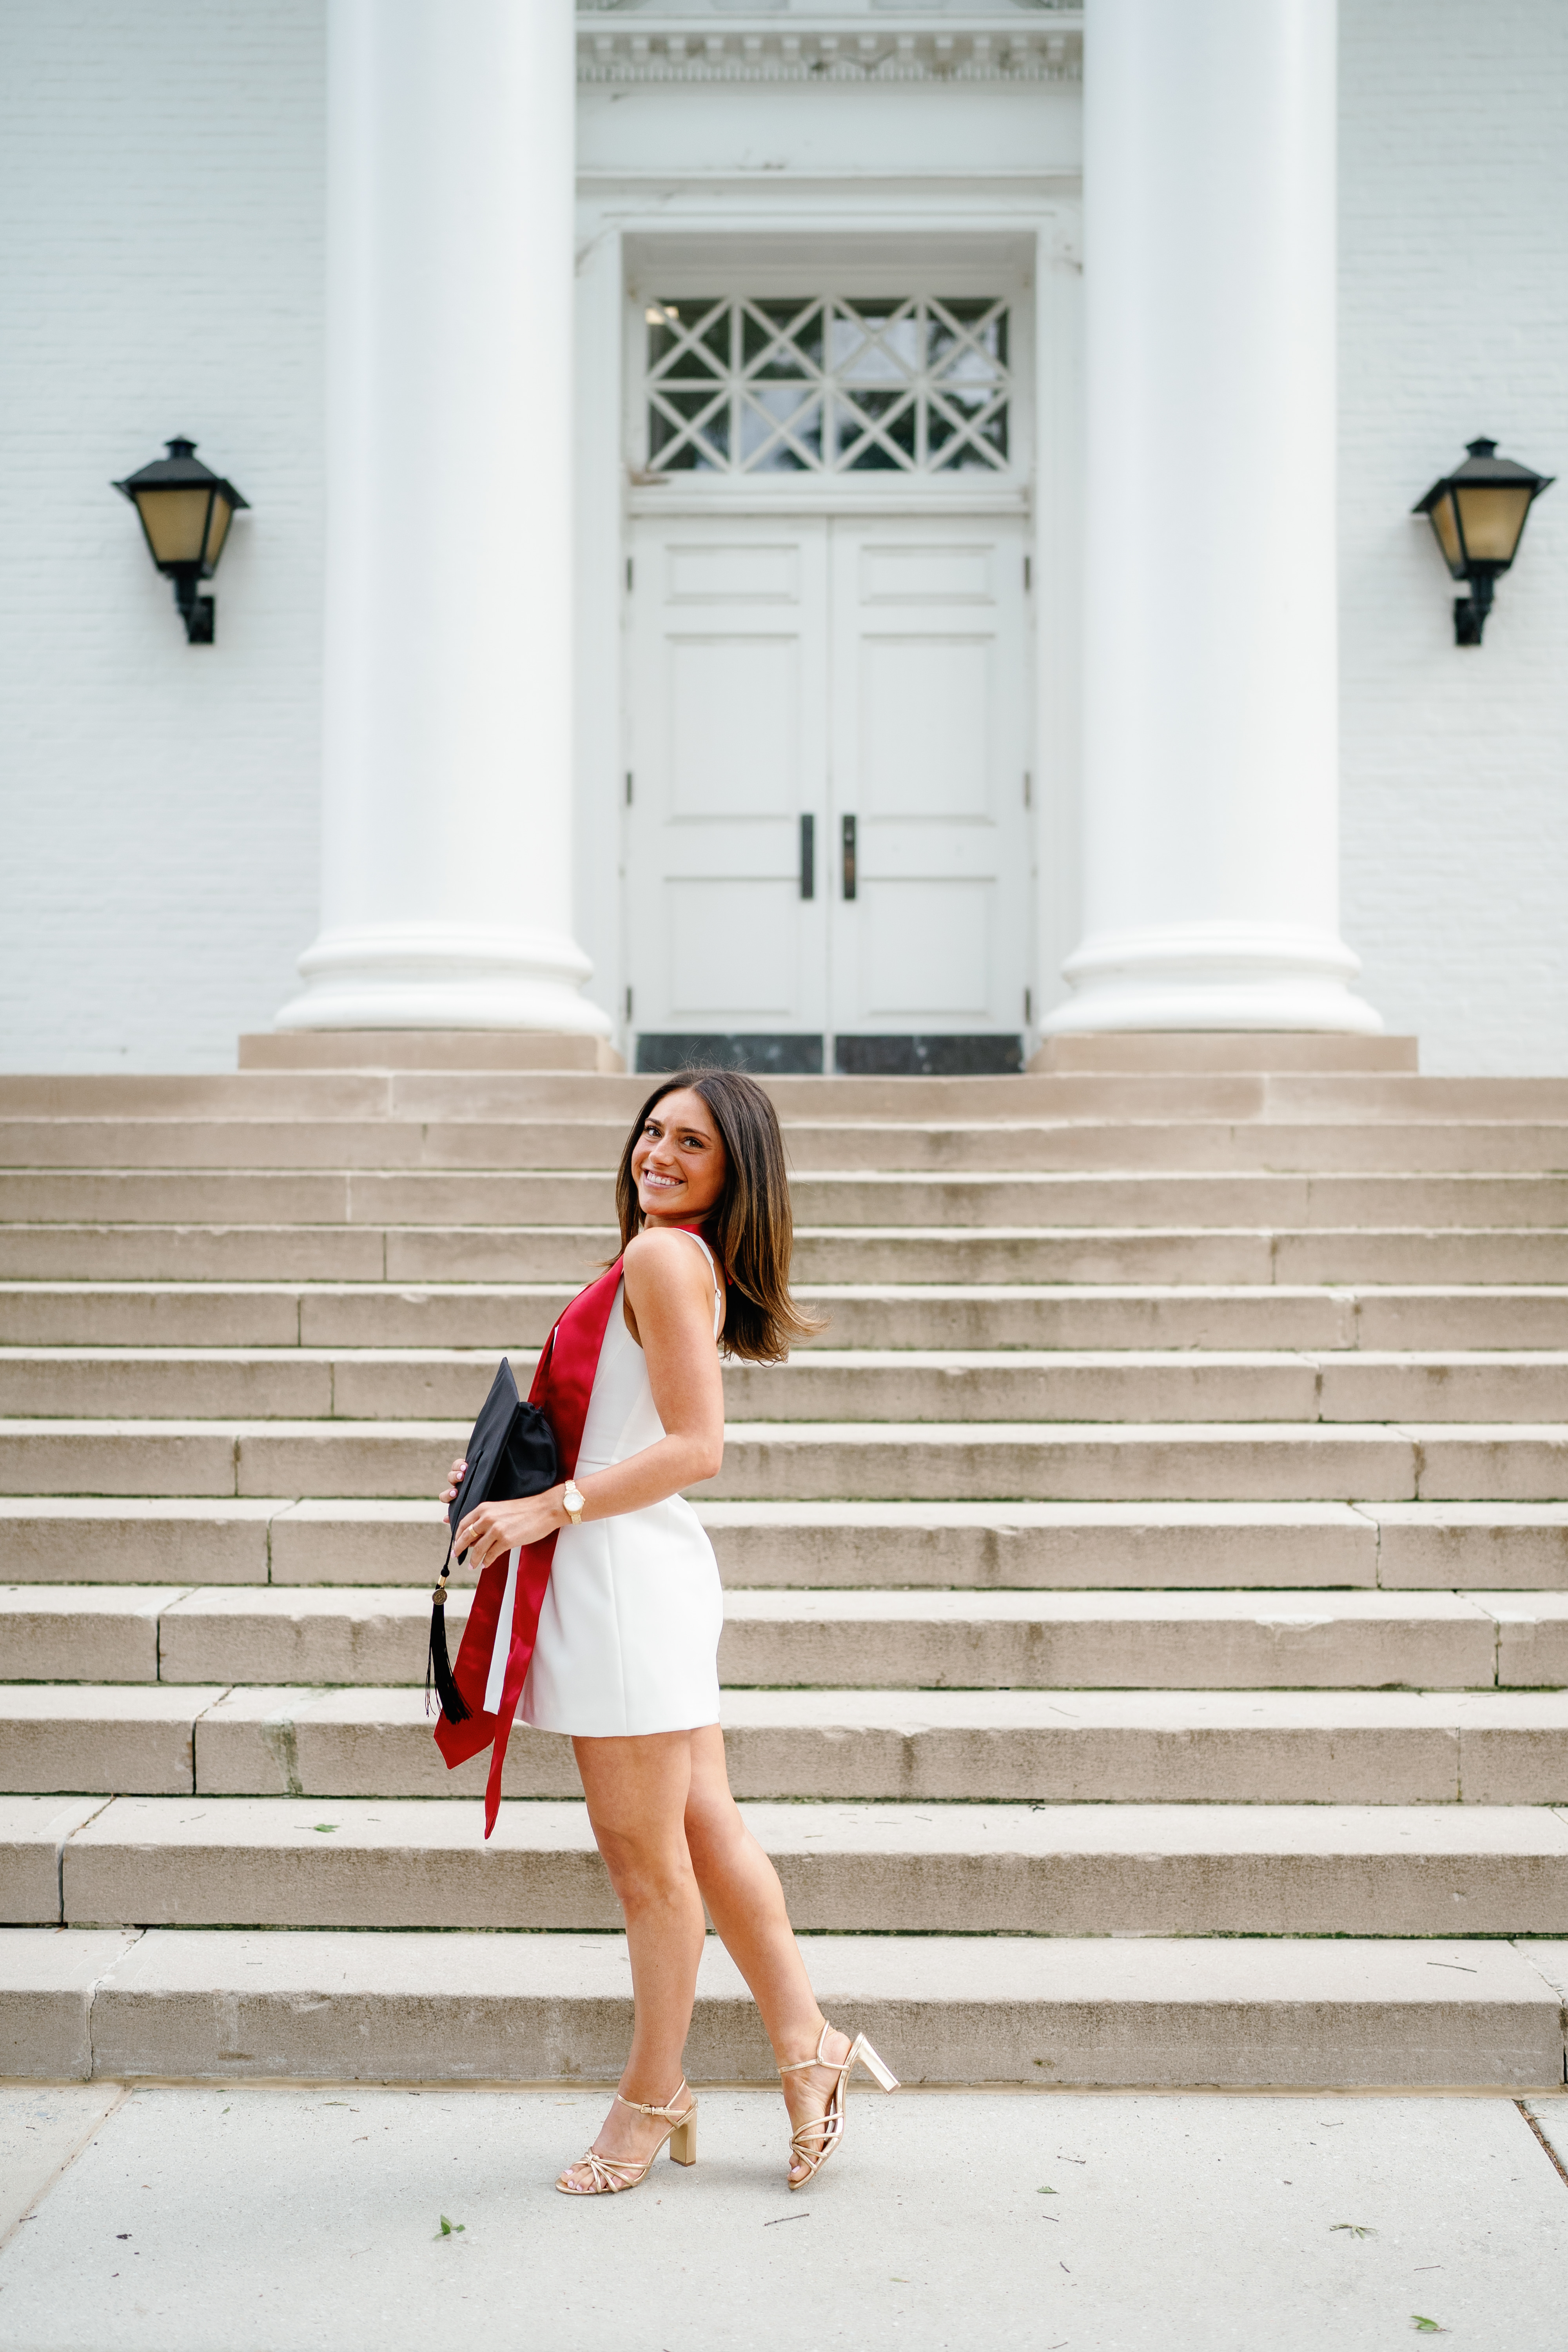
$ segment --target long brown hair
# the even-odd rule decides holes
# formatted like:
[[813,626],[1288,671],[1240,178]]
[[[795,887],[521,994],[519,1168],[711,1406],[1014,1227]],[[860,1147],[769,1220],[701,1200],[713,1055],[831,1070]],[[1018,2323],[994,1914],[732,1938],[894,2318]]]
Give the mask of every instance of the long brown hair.
[[644,1103],[632,1125],[617,1171],[616,1199],[623,1250],[642,1228],[644,1221],[632,1172],[632,1154],[650,1114],[664,1097],[687,1088],[700,1096],[712,1115],[727,1159],[723,1192],[702,1222],[729,1285],[723,1342],[726,1354],[751,1361],[777,1362],[786,1358],[791,1342],[806,1339],[825,1327],[798,1307],[787,1289],[793,1241],[793,1222],[784,1145],[774,1108],[765,1091],[747,1074],[730,1068],[698,1068],[663,1077]]

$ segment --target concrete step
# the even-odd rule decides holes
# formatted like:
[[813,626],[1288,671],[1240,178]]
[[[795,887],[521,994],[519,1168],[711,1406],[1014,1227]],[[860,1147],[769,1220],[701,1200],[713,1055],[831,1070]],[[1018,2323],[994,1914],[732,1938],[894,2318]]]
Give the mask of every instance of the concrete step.
[[[1568,1118],[1568,1080],[1553,1077],[1426,1076],[1409,1070],[1082,1070],[951,1078],[763,1077],[786,1131],[801,1121],[962,1124],[1060,1119],[1205,1121],[1563,1121]],[[264,1070],[181,1075],[0,1074],[0,1117],[160,1118],[247,1118],[330,1119],[384,1118],[417,1121],[598,1117],[628,1124],[650,1088],[646,1077],[579,1071],[476,1070],[454,1066],[447,1069]]]
[[[796,1293],[829,1322],[813,1347],[908,1349],[1379,1349],[1397,1350],[1568,1349],[1568,1286],[1348,1288],[1302,1286],[803,1285]],[[574,1292],[570,1283],[433,1285],[420,1290],[386,1284],[0,1282],[0,1346],[536,1349]]]
[[[1564,2070],[1561,1947],[1529,1942],[977,1937],[814,1935],[807,1951],[814,1986],[827,2012],[855,2019],[910,2085],[942,2084],[1334,2088],[1398,2085],[1527,2092],[1560,2088]],[[0,2072],[37,2080],[244,2080],[616,2083],[631,2030],[631,1969],[621,1936],[449,1934],[441,1939],[439,1984],[431,1985],[429,1937],[407,1932],[14,1929],[0,1939]],[[701,1961],[687,2062],[692,2082],[772,2083],[772,2056],[734,1965],[710,1936]]]
[[[726,1691],[722,1713],[731,1785],[738,1796],[761,1800],[1136,1803],[1568,1804],[1568,1694],[929,1692]],[[194,1700],[196,1790],[201,1794],[432,1797],[482,1792],[488,1759],[447,1773],[417,1690],[283,1691],[263,1686]],[[126,1775],[100,1781],[43,1769],[42,1755],[58,1759],[64,1716],[79,1685],[11,1685],[0,1732],[0,1785],[23,1789],[108,1787],[140,1794],[145,1784]],[[569,1740],[530,1731],[508,1750],[507,1793],[530,1799],[574,1796],[580,1786]],[[34,1767],[31,1725],[47,1723]],[[89,1725],[97,1692],[84,1689],[79,1703]]]
[[1415,1036],[1353,1036],[1316,1033],[1111,1032],[1045,1036],[1031,1059],[1031,1068],[1045,1071],[1152,1071],[1191,1074],[1218,1071],[1313,1072],[1415,1071],[1419,1064]]
[[[955,1501],[987,1496],[1031,1500],[1556,1500],[1568,1484],[1568,1427],[1424,1424],[1388,1428],[1342,1424],[1237,1422],[1225,1423],[733,1423],[727,1426],[724,1471],[704,1492],[716,1499],[828,1500],[922,1499]],[[269,1436],[237,1432],[242,1492],[248,1475],[259,1476]]]
[[[793,1211],[803,1224],[861,1227],[1051,1228],[1408,1227],[1549,1229],[1568,1226],[1568,1176],[1554,1174],[1095,1172],[926,1174],[860,1171],[798,1173],[792,1181]],[[613,1177],[597,1171],[267,1170],[237,1169],[0,1169],[0,1218],[9,1223],[475,1226],[604,1224],[614,1217]]]
[[[827,1691],[729,1690],[723,1700],[726,1752],[735,1794],[750,1799],[972,1803],[994,1800],[1042,1803],[1568,1805],[1568,1692],[1161,1691]],[[11,1791],[434,1799],[483,1792],[488,1757],[447,1772],[419,1688],[12,1684],[0,1686],[0,1787]],[[575,1795],[580,1785],[569,1740],[526,1729],[514,1733],[506,1765],[506,1792],[532,1800]]]
[[[778,1868],[799,1931],[1110,1937],[1118,1935],[1436,1937],[1568,1935],[1568,1819],[1542,1807],[747,1805],[746,1818]],[[488,1845],[478,1804],[340,1800],[121,1798],[97,1808],[74,1830],[59,1799],[0,1799],[0,1886],[39,1894],[42,1925],[616,1931],[620,1916],[580,1803],[505,1801]]]
[[[1568,1589],[1568,1503],[728,1503],[700,1501],[697,1508],[714,1543],[726,1587],[1040,1589],[1067,1591],[1314,1587],[1554,1592]],[[287,1558],[298,1562],[316,1524],[290,1522]]]
[[[1106,1170],[1157,1171],[1189,1171],[1538,1172],[1568,1169],[1568,1121],[1361,1118],[1265,1120],[1020,1118],[1006,1122],[792,1120],[786,1132],[789,1163],[795,1172],[852,1170],[931,1173]],[[470,1107],[440,1120],[345,1116],[336,1107],[327,1118],[295,1115],[167,1118],[0,1116],[0,1167],[14,1170],[606,1170],[616,1166],[627,1134],[627,1116],[474,1118]]]
[[[1568,1686],[1568,1595],[1289,1591],[1102,1592],[821,1591],[755,1589],[730,1592],[718,1663],[726,1686],[914,1689],[1531,1689]],[[0,1587],[0,1654],[16,1683],[385,1685],[423,1684],[430,1611],[425,1588],[42,1586]],[[455,1643],[468,1614],[466,1591],[447,1602],[448,1640]]]
[[[1563,1591],[1568,1589],[1568,1503],[721,1503],[698,1500],[727,1587],[1058,1590],[1377,1587],[1396,1591]],[[52,1586],[88,1579],[106,1588],[172,1579],[203,1586],[429,1586],[446,1543],[440,1507],[430,1500],[110,1497],[0,1496],[0,1575]]]
[[[1108,1285],[1553,1285],[1568,1280],[1568,1231],[1363,1226],[1341,1229],[1242,1228],[1146,1230],[829,1228],[796,1226],[795,1264],[802,1284],[958,1283]],[[419,1234],[406,1231],[385,1235],[389,1279],[495,1279],[506,1273],[488,1246],[494,1237],[468,1234]]]
[[[830,1500],[1331,1501],[1556,1501],[1568,1486],[1568,1426],[1429,1423],[1397,1426],[1240,1421],[1220,1423],[736,1423],[727,1425],[723,1471],[699,1492],[709,1500],[825,1501]],[[469,1433],[463,1422],[24,1420],[0,1421],[0,1495],[429,1498]]]
[[[1561,1351],[1302,1352],[1215,1350],[856,1350],[816,1347],[781,1366],[728,1365],[724,1374],[726,1409],[737,1421],[964,1423],[969,1422],[1247,1421],[1535,1423],[1546,1420],[1568,1399],[1568,1354]],[[199,1349],[81,1347],[0,1349],[0,1415],[137,1419],[469,1420],[478,1412],[495,1374],[492,1349]],[[532,1379],[533,1351],[517,1350],[512,1362],[521,1386]]]
[[[796,1225],[794,1275],[800,1285],[985,1284],[1250,1286],[1559,1286],[1568,1283],[1568,1232],[1468,1228],[1223,1229],[837,1228]],[[0,1224],[0,1277],[16,1281],[448,1285],[580,1285],[594,1276],[618,1246],[612,1226],[443,1227],[315,1225],[113,1224],[19,1221]]]
[[[241,1034],[237,1056],[240,1070],[436,1070],[568,1071],[601,1075],[624,1073],[623,1057],[601,1037],[562,1032],[367,1029],[330,1031],[279,1031]],[[1384,1066],[1381,1058],[1370,1066]]]
[[148,1794],[189,1795],[195,1785],[194,1735],[197,1717],[226,1695],[221,1687],[183,1688],[132,1684],[109,1685],[0,1685],[0,1787],[28,1791],[53,1790],[111,1792],[121,1788]]

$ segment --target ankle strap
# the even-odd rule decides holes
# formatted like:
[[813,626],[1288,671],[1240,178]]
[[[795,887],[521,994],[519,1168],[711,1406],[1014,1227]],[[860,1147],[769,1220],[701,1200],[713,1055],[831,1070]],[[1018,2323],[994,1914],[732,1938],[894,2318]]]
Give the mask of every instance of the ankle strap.
[[825,2019],[815,2055],[809,2059],[779,2066],[776,2070],[781,2078],[790,2073],[807,2070],[820,2064],[831,2065],[836,2063],[826,2060],[824,2055],[824,2046],[827,2033],[832,2030],[828,2021]]
[[671,2112],[682,2093],[688,2090],[688,2084],[684,2076],[674,2094],[664,2105],[654,2105],[631,2101],[618,2092],[615,2095],[617,2101],[637,2112],[673,2122],[679,2122],[690,2109],[684,2109],[679,2116]]

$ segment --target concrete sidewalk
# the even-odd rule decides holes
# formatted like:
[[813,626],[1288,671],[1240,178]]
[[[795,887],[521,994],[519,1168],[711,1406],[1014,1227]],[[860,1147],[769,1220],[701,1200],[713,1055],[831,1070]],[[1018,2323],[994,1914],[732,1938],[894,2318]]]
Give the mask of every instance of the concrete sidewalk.
[[[11,2352],[401,2352],[472,2337],[557,2352],[747,2352],[752,2347],[1013,2346],[1038,2352],[1372,2352],[1436,2326],[1479,2352],[1561,2352],[1568,2258],[1568,2187],[1515,2103],[1503,2097],[932,2093],[854,2099],[848,2144],[810,2193],[786,2193],[782,2106],[772,2094],[704,2093],[695,2170],[661,2163],[647,2186],[616,2201],[571,2202],[552,2193],[554,2171],[591,2138],[605,2105],[601,2092],[74,2085],[0,2090],[0,2338]],[[1568,2098],[1531,2104],[1568,2162]]]

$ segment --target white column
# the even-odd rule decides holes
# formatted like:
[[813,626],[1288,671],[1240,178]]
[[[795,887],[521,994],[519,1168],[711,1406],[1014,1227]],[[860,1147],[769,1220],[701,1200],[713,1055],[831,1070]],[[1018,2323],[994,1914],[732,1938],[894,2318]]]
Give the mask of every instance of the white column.
[[1084,784],[1085,938],[1063,969],[1077,992],[1045,1023],[1053,1031],[1209,1029],[1380,1030],[1379,1015],[1348,991],[1359,963],[1338,939],[1335,249],[1336,7],[1323,0],[1088,0],[1085,152],[1088,454]]
[[572,392],[574,125],[574,19],[567,0],[329,0],[326,604],[321,936],[300,960],[305,989],[278,1016],[281,1028],[489,1027],[605,1033],[607,1017],[577,992],[591,967],[572,937]]

